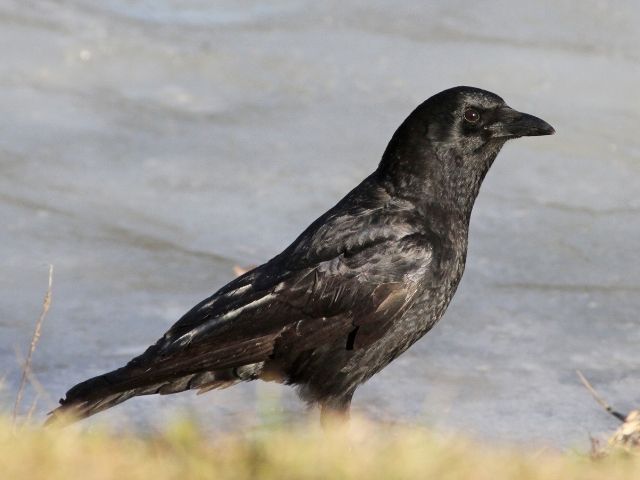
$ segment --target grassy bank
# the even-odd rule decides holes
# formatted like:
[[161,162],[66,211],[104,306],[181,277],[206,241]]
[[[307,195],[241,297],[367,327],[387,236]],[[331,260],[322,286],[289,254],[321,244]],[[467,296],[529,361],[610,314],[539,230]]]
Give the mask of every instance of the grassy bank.
[[203,437],[193,425],[185,422],[175,424],[162,433],[148,437],[132,434],[110,434],[106,431],[83,433],[70,429],[23,428],[14,434],[8,419],[0,420],[0,478],[15,480],[29,479],[66,480],[80,477],[86,480],[127,479],[279,479],[382,479],[413,478],[495,480],[503,479],[534,480],[572,479],[595,480],[640,479],[640,455],[619,452],[598,460],[572,453],[560,454],[549,451],[533,452],[495,449],[457,438],[437,436],[423,430],[404,427],[392,427],[353,421],[348,433],[341,431],[325,433],[313,424],[243,436],[224,435],[215,439]]

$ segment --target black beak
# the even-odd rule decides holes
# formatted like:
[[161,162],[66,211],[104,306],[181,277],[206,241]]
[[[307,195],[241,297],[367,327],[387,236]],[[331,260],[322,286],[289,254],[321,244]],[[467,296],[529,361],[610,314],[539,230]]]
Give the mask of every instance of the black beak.
[[553,127],[543,120],[535,116],[517,111],[509,107],[505,106],[499,110],[496,121],[484,128],[492,132],[492,137],[497,138],[516,138],[526,136],[533,136],[552,135],[555,131]]

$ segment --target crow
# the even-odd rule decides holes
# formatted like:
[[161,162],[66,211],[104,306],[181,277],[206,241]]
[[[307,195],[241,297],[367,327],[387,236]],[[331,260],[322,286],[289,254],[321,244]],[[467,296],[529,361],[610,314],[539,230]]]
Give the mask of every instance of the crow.
[[526,136],[550,135],[556,132],[546,121],[508,107],[501,97],[485,90],[462,86],[442,91],[420,104],[395,131],[376,170],[306,229],[292,244],[272,259],[235,279],[187,312],[152,346],[121,368],[87,380],[71,388],[46,422],[87,417],[140,395],[170,394],[188,390],[203,392],[253,380],[276,381],[296,387],[301,398],[311,406],[319,406],[323,423],[333,415],[348,417],[354,390],[408,349],[441,319],[454,294],[464,272],[471,212],[483,179],[506,140]]

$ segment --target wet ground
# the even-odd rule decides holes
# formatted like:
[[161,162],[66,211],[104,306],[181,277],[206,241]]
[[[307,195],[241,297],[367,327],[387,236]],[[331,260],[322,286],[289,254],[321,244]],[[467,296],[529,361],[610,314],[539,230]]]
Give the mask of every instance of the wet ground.
[[[263,262],[284,248],[303,228],[374,169],[394,129],[419,102],[442,89],[465,83],[500,93],[513,107],[539,115],[556,127],[556,136],[521,140],[506,145],[489,174],[474,211],[467,272],[445,319],[413,348],[357,392],[353,408],[370,418],[413,423],[490,439],[567,447],[586,444],[588,435],[611,431],[616,422],[600,410],[574,375],[579,368],[620,411],[640,405],[640,137],[640,52],[640,4],[634,1],[451,2],[435,7],[419,2],[270,2],[112,2],[3,0],[0,6],[0,376],[6,374],[0,407],[9,411],[20,376],[14,348],[26,350],[45,290],[48,263],[55,264],[54,299],[34,361],[34,371],[51,398],[42,398],[35,413],[40,416],[75,382],[120,365],[145,348],[190,307],[232,278],[232,266]],[[189,394],[133,400],[95,419],[152,428],[179,411],[196,415],[211,429],[261,427],[281,418],[299,419],[305,411],[289,388],[255,383],[198,397]]]

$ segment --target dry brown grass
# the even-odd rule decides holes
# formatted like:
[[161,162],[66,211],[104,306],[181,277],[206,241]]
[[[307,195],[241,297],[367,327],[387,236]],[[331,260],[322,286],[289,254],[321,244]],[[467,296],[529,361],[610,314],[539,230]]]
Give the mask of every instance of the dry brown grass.
[[[39,394],[35,398],[28,412],[26,419],[29,420],[35,410],[38,399],[44,390],[33,374],[31,366],[34,353],[40,338],[43,322],[50,308],[52,299],[53,265],[49,265],[48,285],[43,302],[42,311],[35,325],[27,355],[22,363],[21,374],[21,378],[15,399],[12,415],[12,424],[14,429],[16,428],[17,420],[27,381],[29,381]],[[20,357],[18,350],[16,354]]]
[[348,431],[341,429],[324,432],[314,424],[277,429],[266,433],[244,436],[227,434],[214,439],[203,436],[191,422],[177,422],[161,434],[145,437],[132,433],[109,434],[106,430],[82,433],[72,429],[23,429],[13,435],[10,421],[0,419],[0,477],[14,480],[29,479],[66,480],[79,477],[84,480],[129,479],[275,479],[393,479],[406,478],[495,480],[506,479],[531,480],[599,480],[640,479],[640,456],[622,452],[614,452],[604,459],[594,460],[587,456],[546,451],[537,453],[483,446],[458,437],[442,437],[417,428],[385,426],[354,420]]

